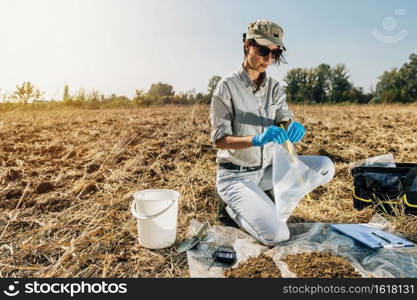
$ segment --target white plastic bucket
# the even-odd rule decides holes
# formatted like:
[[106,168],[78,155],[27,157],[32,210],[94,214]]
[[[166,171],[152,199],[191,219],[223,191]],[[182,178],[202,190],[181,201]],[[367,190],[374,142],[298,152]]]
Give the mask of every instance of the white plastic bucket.
[[134,199],[131,206],[131,211],[134,217],[137,218],[137,224],[139,244],[146,248],[153,249],[157,249],[169,247],[175,243],[176,237],[178,205],[180,193],[174,190],[164,189],[147,189],[133,193]]

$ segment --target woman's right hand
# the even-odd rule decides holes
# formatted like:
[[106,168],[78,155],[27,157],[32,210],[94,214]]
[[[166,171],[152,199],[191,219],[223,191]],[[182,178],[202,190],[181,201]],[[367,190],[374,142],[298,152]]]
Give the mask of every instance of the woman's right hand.
[[288,138],[287,134],[285,130],[285,129],[275,126],[271,126],[266,129],[262,134],[258,134],[253,137],[252,141],[252,145],[255,146],[262,146],[270,142],[275,142],[279,144],[283,144]]

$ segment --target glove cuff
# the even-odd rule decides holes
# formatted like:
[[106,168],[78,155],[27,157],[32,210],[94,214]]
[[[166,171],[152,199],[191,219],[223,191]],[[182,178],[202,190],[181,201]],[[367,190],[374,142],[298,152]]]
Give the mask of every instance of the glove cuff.
[[259,134],[256,135],[252,138],[251,143],[253,146],[260,146],[259,143],[259,139],[258,141],[259,137]]

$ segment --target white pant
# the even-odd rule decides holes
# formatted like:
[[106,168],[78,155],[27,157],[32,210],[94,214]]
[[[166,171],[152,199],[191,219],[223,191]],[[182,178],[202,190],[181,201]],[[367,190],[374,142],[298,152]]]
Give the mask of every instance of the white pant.
[[[273,190],[272,181],[272,165],[266,168],[253,171],[240,172],[239,170],[234,170],[218,169],[216,179],[216,187],[218,193],[227,206],[226,210],[234,221],[256,239],[263,244],[271,247],[276,245],[280,239],[277,235],[277,221],[275,203],[266,195],[264,191]],[[322,156],[298,156],[298,159],[315,171],[323,175],[323,182],[320,184],[325,184],[333,178],[335,171],[334,164],[328,157]]]

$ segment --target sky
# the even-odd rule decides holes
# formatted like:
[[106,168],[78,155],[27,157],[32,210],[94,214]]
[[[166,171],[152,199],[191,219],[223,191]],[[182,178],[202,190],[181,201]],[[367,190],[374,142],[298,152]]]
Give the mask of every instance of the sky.
[[172,84],[176,92],[206,92],[209,79],[214,75],[225,76],[239,68],[243,60],[242,35],[250,22],[260,19],[268,19],[280,25],[284,30],[284,42],[287,48],[287,64],[278,67],[272,66],[267,69],[268,74],[281,81],[289,69],[300,67],[312,68],[324,62],[333,66],[339,63],[346,64],[352,82],[366,91],[377,83],[378,77],[386,70],[400,66],[407,61],[410,54],[417,52],[417,0],[352,0],[348,1],[330,0],[169,0],[0,0],[0,94],[12,93],[17,85],[29,80],[42,91],[47,99],[61,99],[64,87],[67,83],[72,95],[82,88],[88,91],[96,90],[106,95],[115,94],[133,97],[136,89],[148,90],[152,83],[161,82]]

